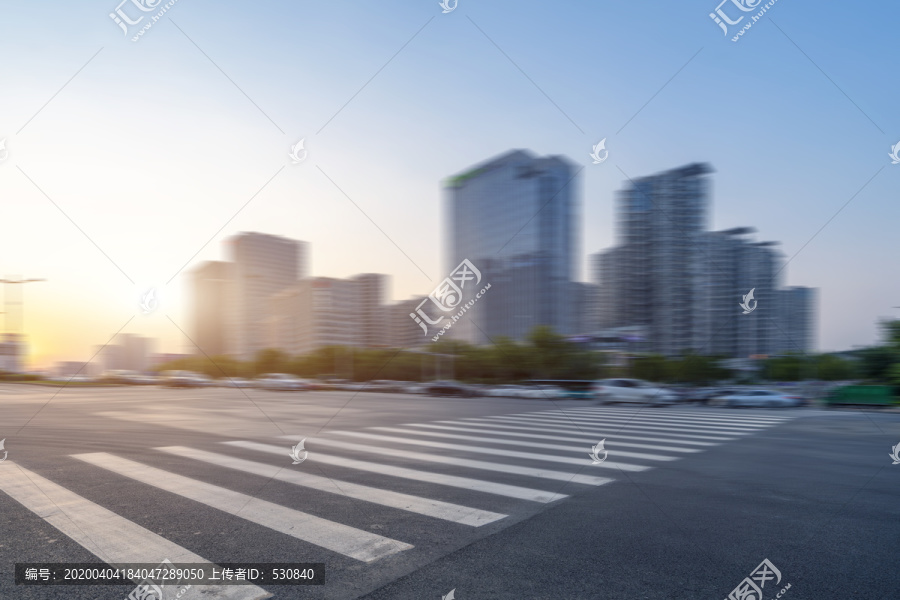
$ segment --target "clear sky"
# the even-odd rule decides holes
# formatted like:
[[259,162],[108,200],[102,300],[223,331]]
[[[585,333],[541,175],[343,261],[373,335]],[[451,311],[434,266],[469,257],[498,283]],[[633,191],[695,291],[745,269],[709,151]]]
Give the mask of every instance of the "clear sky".
[[[614,244],[614,194],[625,180],[699,160],[713,164],[712,228],[755,226],[758,240],[778,240],[787,258],[786,284],[820,287],[820,350],[845,349],[877,340],[877,319],[900,315],[900,203],[900,168],[887,156],[900,137],[897,35],[900,3],[882,0],[864,5],[780,0],[735,44],[709,17],[717,0],[610,2],[469,1],[444,15],[437,1],[218,2],[179,0],[135,43],[109,17],[116,0],[18,2],[4,2],[0,30],[0,136],[10,154],[0,165],[0,274],[47,278],[26,288],[25,326],[35,366],[63,359],[84,360],[119,329],[160,339],[159,351],[189,350],[180,329],[190,330],[183,265],[225,257],[221,241],[239,231],[269,232],[311,242],[313,275],[343,277],[362,272],[389,273],[393,300],[427,292],[444,276],[441,179],[513,147],[566,156],[585,167],[578,180],[583,203],[581,279],[587,280],[586,255]],[[137,293],[151,284],[163,286],[161,308],[151,315],[138,314]],[[302,163],[292,164],[287,152],[302,137],[309,155]],[[608,161],[594,166],[588,152],[605,137]],[[730,1],[721,9],[733,19],[742,14]],[[141,14],[129,0],[121,9],[133,18]]]

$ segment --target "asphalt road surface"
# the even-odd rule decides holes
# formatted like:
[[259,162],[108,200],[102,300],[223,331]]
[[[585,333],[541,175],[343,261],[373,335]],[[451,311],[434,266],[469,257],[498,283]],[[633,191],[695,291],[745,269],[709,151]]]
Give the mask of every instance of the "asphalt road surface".
[[[441,600],[512,599],[534,600],[727,598],[738,588],[742,600],[760,600],[752,586],[761,586],[762,598],[793,600],[835,598],[883,599],[899,597],[900,469],[888,456],[900,440],[900,414],[886,410],[728,409],[688,406],[659,408],[498,398],[459,399],[361,392],[280,392],[215,388],[178,390],[152,387],[55,388],[24,384],[0,384],[0,435],[8,455],[0,464],[0,599],[124,600],[136,586],[43,586],[14,584],[15,563],[324,563],[325,586],[227,585],[165,588],[166,600],[293,598]],[[293,465],[291,447],[305,437],[306,459]],[[606,443],[597,465],[588,453],[602,438]]]

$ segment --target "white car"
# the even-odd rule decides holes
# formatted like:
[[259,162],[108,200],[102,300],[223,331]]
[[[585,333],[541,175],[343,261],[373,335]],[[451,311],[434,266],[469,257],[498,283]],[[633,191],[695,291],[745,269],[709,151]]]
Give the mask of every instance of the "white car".
[[494,397],[500,397],[519,398],[528,397],[526,391],[522,386],[514,385],[498,385],[488,390],[487,395]]
[[802,405],[802,398],[776,391],[756,389],[757,390],[743,390],[736,393],[725,395],[716,399],[715,404],[723,406],[734,407],[792,407]]
[[566,391],[559,387],[550,385],[537,385],[524,388],[522,397],[534,399],[539,399],[554,400],[563,399],[567,397]]
[[263,375],[255,381],[257,386],[262,389],[291,391],[307,389],[305,383],[300,379],[290,374],[276,373],[272,373]]
[[619,378],[599,381],[594,386],[595,395],[605,403],[612,402],[623,402],[656,405],[663,405],[672,404],[678,401],[678,395],[667,389],[642,380]]
[[225,387],[244,388],[253,386],[253,382],[247,379],[235,377],[231,378],[225,377],[219,380],[220,384]]

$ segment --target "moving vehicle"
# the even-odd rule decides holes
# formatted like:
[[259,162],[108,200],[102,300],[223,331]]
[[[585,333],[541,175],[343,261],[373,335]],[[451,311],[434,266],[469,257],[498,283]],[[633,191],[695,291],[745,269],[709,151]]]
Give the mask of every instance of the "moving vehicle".
[[528,397],[525,389],[523,386],[508,384],[491,387],[487,392],[487,395],[491,397],[498,397],[521,398]]
[[254,384],[253,381],[247,379],[236,377],[231,378],[225,377],[219,380],[220,384],[225,387],[244,388],[249,387],[253,387]]
[[678,402],[678,395],[669,389],[642,380],[620,378],[597,381],[594,389],[596,396],[605,403],[618,402],[639,403],[653,405],[669,405]]
[[750,390],[743,390],[717,398],[714,402],[717,405],[732,407],[792,407],[799,406],[804,402],[801,397],[780,392],[760,389],[754,389]]
[[563,390],[563,396],[553,399],[560,399],[564,398],[571,399],[593,399],[595,396],[594,388],[596,383],[592,380],[533,380],[530,383],[540,386],[548,386],[557,390]]
[[281,373],[270,373],[261,376],[255,380],[256,386],[261,389],[285,391],[295,391],[307,389],[307,385],[305,381],[293,375]]
[[476,394],[466,386],[456,381],[437,381],[426,384],[426,393],[431,396],[471,397],[474,397]]
[[204,376],[190,371],[180,370],[173,370],[171,371],[163,371],[160,375],[165,386],[173,387],[201,387],[207,385],[209,380]]
[[556,385],[535,385],[522,388],[522,397],[533,399],[556,400],[565,399],[569,397],[568,391]]

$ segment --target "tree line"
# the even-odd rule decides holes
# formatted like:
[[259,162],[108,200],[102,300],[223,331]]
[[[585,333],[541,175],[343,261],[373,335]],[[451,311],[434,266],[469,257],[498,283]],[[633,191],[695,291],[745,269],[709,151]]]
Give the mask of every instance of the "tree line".
[[[735,372],[721,365],[725,357],[699,355],[688,352],[679,357],[645,354],[632,356],[623,364],[615,361],[611,353],[591,350],[582,344],[570,342],[550,328],[536,327],[522,342],[500,337],[490,345],[476,346],[447,338],[432,344],[424,351],[390,348],[360,348],[328,346],[302,356],[293,356],[276,349],[261,350],[253,360],[242,361],[228,356],[196,356],[175,360],[159,366],[157,370],[189,370],[215,377],[253,378],[266,373],[286,373],[305,378],[329,377],[359,381],[378,379],[406,381],[424,381],[446,379],[489,384],[512,383],[535,379],[592,380],[615,377],[630,377],[663,383],[704,385],[737,378]],[[780,381],[820,380],[829,381],[858,380],[900,386],[900,319],[882,323],[883,341],[878,345],[841,354],[793,354],[763,359],[758,373],[742,376],[751,380]]]

